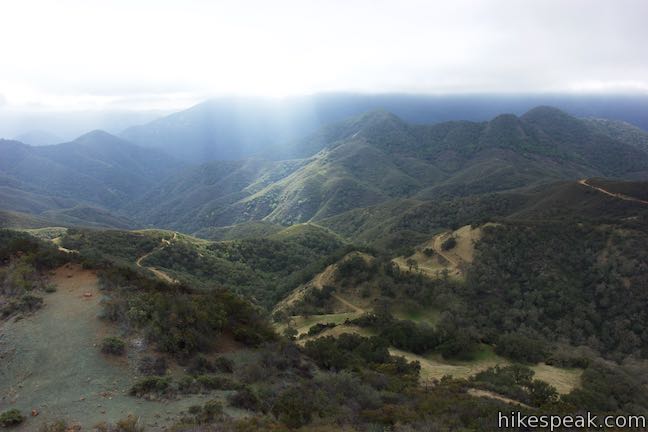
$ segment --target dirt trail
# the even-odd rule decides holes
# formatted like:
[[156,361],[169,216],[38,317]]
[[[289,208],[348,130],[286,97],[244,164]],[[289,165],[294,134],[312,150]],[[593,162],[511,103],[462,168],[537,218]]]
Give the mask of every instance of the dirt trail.
[[602,188],[589,184],[588,181],[590,179],[582,179],[577,182],[584,186],[588,187],[605,194],[612,197],[627,201],[637,202],[639,203],[648,205],[648,201],[636,198],[622,194],[618,193],[614,193],[606,190]]
[[140,400],[127,395],[128,390],[136,378],[135,365],[135,347],[129,345],[127,357],[116,359],[107,357],[100,353],[99,345],[104,337],[117,334],[117,330],[99,319],[101,295],[96,274],[79,266],[68,265],[57,269],[51,281],[58,287],[56,292],[44,295],[43,309],[19,320],[13,319],[0,323],[0,412],[16,407],[26,416],[34,409],[40,413],[37,417],[31,417],[15,431],[37,431],[42,423],[59,419],[82,424],[85,430],[102,421],[114,422],[131,413],[141,417],[148,431],[158,431],[182,410],[196,403],[204,403],[203,396],[189,398],[166,403]]
[[443,241],[447,240],[447,235],[452,233],[445,233],[435,237],[433,244],[432,242],[432,247],[434,251],[445,259],[455,267],[459,268],[459,262],[453,257],[451,255],[444,252],[442,247]]
[[[159,249],[172,245],[170,241],[166,239],[161,239],[160,246],[143,255],[136,260],[136,265],[141,268],[145,268],[152,272],[156,277],[163,280],[168,283],[174,284],[178,282],[178,281],[170,276],[165,272],[155,267],[149,266],[144,266],[141,264],[143,260]],[[171,241],[175,241],[177,237],[177,233],[174,233],[173,237]]]
[[78,253],[78,251],[65,248],[61,246],[62,237],[57,237],[50,240],[58,247],[58,251],[59,250],[66,253]]
[[337,294],[334,293],[333,295],[332,293],[332,297],[339,301],[339,302],[352,309],[353,311],[357,313],[364,314],[365,310],[355,305],[344,299]]
[[519,401],[512,399],[490,391],[480,389],[470,388],[467,392],[471,395],[477,397],[484,397],[494,399],[505,402],[511,404],[521,406],[527,408],[532,409],[532,407]]
[[[313,288],[320,290],[324,288],[324,286],[335,284],[335,276],[337,268],[337,263],[328,265],[322,272],[318,274],[310,281],[298,287],[294,290],[282,300],[273,308],[273,312],[283,311],[302,299],[309,290]],[[347,307],[348,307],[357,312],[364,313],[364,310],[352,304],[341,298],[336,294],[331,295]],[[363,253],[357,252],[352,252],[341,259],[343,260],[351,256],[356,255],[361,256],[367,260],[371,260],[371,257]]]

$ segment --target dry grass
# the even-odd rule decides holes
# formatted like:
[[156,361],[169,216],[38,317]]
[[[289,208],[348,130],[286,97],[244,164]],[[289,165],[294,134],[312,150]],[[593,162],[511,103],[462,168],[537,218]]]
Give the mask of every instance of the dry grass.
[[[473,228],[469,225],[466,225],[453,232],[448,231],[437,235],[427,242],[419,247],[413,255],[406,257],[398,257],[393,260],[402,270],[409,271],[418,271],[425,275],[435,278],[440,276],[445,269],[451,277],[463,277],[462,267],[464,263],[468,263],[472,262],[474,254],[474,246],[481,236],[481,228]],[[456,245],[450,250],[443,250],[442,247],[443,242],[452,236],[456,238]],[[410,258],[416,262],[416,267],[411,270],[407,262]],[[427,249],[432,249],[435,253],[429,257],[423,252]]]
[[[446,375],[456,378],[465,379],[479,372],[498,365],[503,366],[511,363],[507,360],[486,350],[477,360],[464,362],[453,362],[447,361],[436,355],[426,357],[420,356],[393,348],[389,348],[392,355],[402,356],[411,361],[417,360],[421,365],[421,381],[439,380]],[[580,386],[580,379],[583,371],[579,369],[564,369],[551,366],[542,363],[530,367],[535,373],[535,378],[546,382],[555,387],[560,394],[566,394]]]
[[542,363],[531,367],[535,372],[535,378],[547,382],[556,388],[560,394],[566,394],[577,388],[581,385],[581,378],[583,371],[582,369],[567,369],[559,368]]
[[463,361],[450,362],[443,359],[437,355],[425,357],[394,348],[389,348],[392,355],[402,356],[411,361],[418,361],[421,365],[421,377],[422,381],[429,381],[442,378],[447,375],[457,378],[467,378],[479,372],[495,366],[499,364],[507,364],[506,360],[493,354],[487,354],[476,360],[463,362]]

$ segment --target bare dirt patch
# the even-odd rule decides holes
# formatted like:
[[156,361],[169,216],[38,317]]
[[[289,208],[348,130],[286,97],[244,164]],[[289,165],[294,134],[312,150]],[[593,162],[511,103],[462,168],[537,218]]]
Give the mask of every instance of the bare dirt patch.
[[100,342],[106,335],[118,335],[118,329],[111,327],[99,319],[101,295],[96,274],[75,265],[67,265],[56,270],[51,277],[58,291],[44,296],[44,307],[32,315],[3,322],[0,327],[0,411],[16,408],[25,414],[37,409],[39,415],[29,419],[15,431],[35,431],[43,423],[59,419],[81,423],[85,430],[102,421],[114,422],[130,413],[140,416],[149,431],[162,430],[182,411],[215,395],[200,395],[166,402],[144,401],[127,395],[131,385],[138,377],[134,355],[137,350],[131,343],[127,347],[128,357],[113,359],[100,353]]
[[[430,277],[440,277],[445,270],[449,276],[456,277],[462,277],[464,272],[464,266],[468,263],[472,262],[474,254],[474,246],[481,236],[481,227],[473,228],[469,224],[454,231],[449,231],[437,235],[423,245],[419,246],[413,255],[406,257],[398,257],[393,260],[403,271],[420,272]],[[447,250],[443,249],[443,243],[452,236],[456,241],[455,246]]]

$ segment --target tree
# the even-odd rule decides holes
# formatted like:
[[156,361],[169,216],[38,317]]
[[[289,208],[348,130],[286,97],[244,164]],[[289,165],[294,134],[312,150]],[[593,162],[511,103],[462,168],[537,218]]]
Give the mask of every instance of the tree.
[[294,340],[298,334],[298,332],[294,327],[290,326],[286,327],[283,333],[284,336],[290,340]]
[[417,261],[411,258],[406,259],[406,263],[408,266],[409,271],[411,272],[414,267],[415,270],[418,269],[418,265]]

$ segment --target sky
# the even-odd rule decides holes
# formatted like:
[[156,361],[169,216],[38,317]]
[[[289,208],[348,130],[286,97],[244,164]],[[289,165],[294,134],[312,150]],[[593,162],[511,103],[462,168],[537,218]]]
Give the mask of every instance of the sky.
[[648,93],[648,0],[454,0],[450,1],[382,0],[243,0],[233,1],[101,0],[0,0],[0,109],[31,112],[59,110],[169,110],[183,108],[208,97],[222,95],[247,95],[279,97],[335,91],[378,93],[395,92],[436,94],[473,93]]

